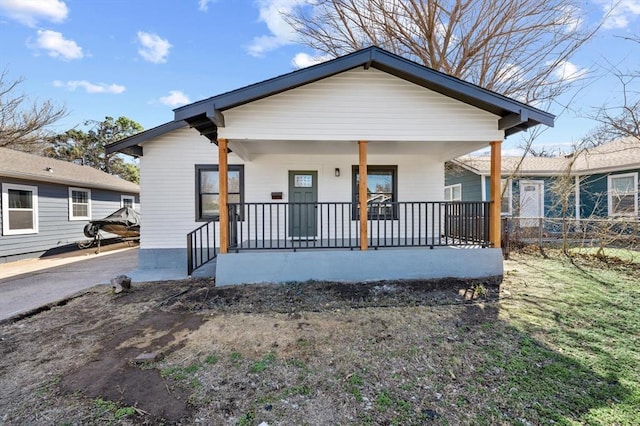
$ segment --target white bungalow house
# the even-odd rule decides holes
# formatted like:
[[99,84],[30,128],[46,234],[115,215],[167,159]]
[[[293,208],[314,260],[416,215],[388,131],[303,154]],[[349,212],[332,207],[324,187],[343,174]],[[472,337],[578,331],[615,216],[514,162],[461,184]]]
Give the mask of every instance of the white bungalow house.
[[216,284],[318,280],[349,281],[365,280],[493,277],[502,275],[499,192],[492,193],[492,202],[444,203],[444,161],[491,145],[494,188],[500,188],[500,144],[505,137],[539,124],[553,126],[553,115],[402,58],[373,46],[336,59],[174,109],[175,120],[110,145],[106,152],[121,152],[140,157],[142,207],[145,220],[139,255],[140,268],[182,267],[188,275],[211,259],[216,259]]

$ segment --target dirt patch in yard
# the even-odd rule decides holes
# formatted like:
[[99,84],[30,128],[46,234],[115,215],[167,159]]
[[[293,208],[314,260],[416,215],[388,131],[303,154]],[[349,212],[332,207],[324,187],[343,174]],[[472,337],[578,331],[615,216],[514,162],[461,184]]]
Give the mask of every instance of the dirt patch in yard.
[[[162,422],[191,424],[195,421],[232,424],[247,415],[246,401],[258,398],[261,386],[252,381],[246,382],[247,371],[274,368],[274,359],[282,360],[277,367],[279,378],[266,386],[288,395],[285,399],[298,408],[305,405],[301,399],[311,388],[306,385],[296,385],[287,377],[288,362],[293,362],[293,373],[302,365],[320,365],[336,357],[336,344],[351,347],[373,344],[388,345],[393,343],[407,313],[401,309],[445,305],[459,305],[463,309],[453,321],[454,327],[474,326],[498,315],[489,309],[483,311],[465,304],[479,300],[490,302],[498,297],[497,280],[468,282],[449,280],[422,282],[329,283],[313,282],[298,284],[245,286],[217,288],[209,279],[137,284],[132,292],[115,296],[107,287],[97,287],[84,296],[0,328],[0,398],[3,402],[0,423],[32,423],[47,424],[125,421],[153,424]],[[315,400],[324,409],[332,413],[334,398]],[[156,358],[148,362],[134,362],[136,356],[154,353]],[[204,372],[205,365],[219,365],[218,373]],[[319,369],[309,381],[324,382]],[[376,310],[387,307],[392,310],[383,314]],[[350,374],[346,370],[336,374]]]
[[278,285],[252,285],[223,287],[219,288],[213,287],[205,280],[194,282],[188,289],[177,292],[175,298],[170,297],[161,303],[168,309],[194,311],[212,310],[231,313],[295,312],[302,311],[317,312],[345,308],[355,309],[369,307],[396,307],[461,303],[481,297],[485,300],[497,300],[499,281],[498,277],[490,279],[474,280],[447,279],[424,281],[387,281],[356,283],[315,282],[293,283]]
[[104,342],[101,347],[87,363],[63,376],[60,384],[62,392],[68,394],[78,392],[89,398],[99,398],[115,402],[123,406],[136,407],[148,414],[149,420],[158,421],[162,419],[171,422],[176,422],[191,415],[187,403],[188,393],[180,387],[169,388],[157,369],[141,369],[134,360],[142,354],[167,355],[184,346],[188,335],[202,325],[202,317],[194,315],[169,313],[160,311],[156,313],[146,312],[133,324],[117,332],[114,337]]

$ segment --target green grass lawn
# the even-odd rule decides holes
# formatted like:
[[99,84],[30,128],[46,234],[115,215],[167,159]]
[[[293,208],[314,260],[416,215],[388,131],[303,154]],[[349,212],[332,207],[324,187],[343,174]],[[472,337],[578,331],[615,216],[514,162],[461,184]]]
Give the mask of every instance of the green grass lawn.
[[[572,260],[554,252],[546,259],[539,256],[521,255],[506,263],[504,288],[506,297],[501,301],[500,318],[508,325],[507,332],[513,334],[504,348],[499,340],[484,350],[487,366],[501,366],[507,379],[499,391],[507,399],[527,400],[526,404],[532,411],[523,417],[540,423],[628,425],[640,423],[640,309],[637,302],[640,297],[640,270],[637,253],[608,250],[607,255],[616,257],[598,258],[583,252]],[[515,338],[521,340],[518,348],[509,343]]]

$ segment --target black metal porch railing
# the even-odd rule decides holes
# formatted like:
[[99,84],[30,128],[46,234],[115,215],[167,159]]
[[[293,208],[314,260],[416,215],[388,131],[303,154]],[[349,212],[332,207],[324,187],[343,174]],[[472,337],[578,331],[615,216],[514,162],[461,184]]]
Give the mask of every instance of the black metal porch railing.
[[[305,249],[359,249],[360,243],[359,204],[352,202],[266,202],[262,203],[229,203],[229,251],[277,249],[292,250]],[[367,220],[368,232],[368,244],[370,248],[457,246],[489,247],[489,202],[370,202],[368,206]],[[188,275],[218,255],[217,221],[210,221],[191,232],[187,236]]]
[[445,217],[444,221],[445,227],[443,245],[451,245],[450,240],[459,241],[464,241],[464,244],[478,244],[484,247],[490,246],[489,231],[490,202],[449,202],[445,204]]
[[386,203],[368,203],[369,237],[369,246],[374,248],[379,247],[400,247],[423,246],[431,247],[438,246],[472,246],[489,247],[489,202],[386,202]]
[[352,220],[351,214],[353,203],[349,202],[313,202],[309,203],[301,202],[267,202],[235,204],[229,203],[230,232],[230,250],[280,249],[333,248],[359,248],[359,226],[357,221]]
[[[301,249],[360,248],[359,204],[351,202],[266,202],[256,203],[229,204],[230,232],[230,250]],[[370,248],[397,247],[472,246],[489,247],[489,202],[370,202],[368,206],[368,244]]]
[[215,221],[210,221],[187,234],[187,264],[188,276],[192,275],[193,271],[217,257],[216,223]]

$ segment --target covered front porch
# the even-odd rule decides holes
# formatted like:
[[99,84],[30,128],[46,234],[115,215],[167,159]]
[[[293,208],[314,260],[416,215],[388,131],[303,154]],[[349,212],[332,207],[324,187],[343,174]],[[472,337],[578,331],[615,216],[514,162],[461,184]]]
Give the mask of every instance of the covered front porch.
[[[206,263],[217,259],[216,281],[219,285],[245,282],[298,281],[304,277],[316,279],[326,275],[327,279],[348,280],[356,276],[365,277],[370,273],[381,279],[455,277],[466,278],[501,274],[499,202],[424,201],[397,201],[397,193],[392,196],[375,187],[383,184],[369,185],[368,142],[358,141],[358,165],[353,167],[354,201],[319,201],[314,185],[318,180],[317,171],[289,171],[289,193],[271,192],[271,201],[229,201],[229,142],[222,138],[217,140],[218,154],[219,216],[187,234],[187,271],[189,275]],[[423,153],[425,159],[437,157],[436,163],[442,163],[441,157],[450,156],[451,152],[442,150],[437,154],[432,143],[429,154]],[[499,171],[500,141],[490,143],[495,169]],[[278,265],[278,274],[267,273],[266,265]],[[354,252],[382,251],[386,254],[348,254]],[[325,265],[322,270],[332,272],[327,275],[316,271],[315,265]],[[383,145],[377,144],[374,155],[379,159]],[[417,184],[401,180],[389,186]],[[500,188],[499,173],[492,176],[498,181],[491,188]],[[302,149],[291,144],[288,149],[293,151]],[[395,161],[391,153],[382,152],[388,158]],[[407,172],[401,165],[396,173]],[[379,181],[381,176],[373,176],[373,182]],[[448,144],[448,149],[456,149],[454,144]],[[287,170],[277,172],[284,177]],[[352,259],[342,267],[344,259]],[[493,252],[480,254],[481,249]],[[336,177],[342,172],[336,167]],[[427,270],[418,272],[428,264]]]
[[[397,248],[433,248],[483,249],[493,247],[490,237],[490,202],[383,202],[368,201],[365,207],[365,227],[360,227],[360,204],[347,202],[299,202],[229,203],[227,207],[228,214],[227,235],[228,241],[226,253],[277,251],[350,250],[360,251]],[[220,221],[211,220],[187,235],[188,275],[222,253],[220,231],[225,229]]]

